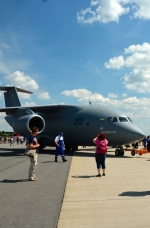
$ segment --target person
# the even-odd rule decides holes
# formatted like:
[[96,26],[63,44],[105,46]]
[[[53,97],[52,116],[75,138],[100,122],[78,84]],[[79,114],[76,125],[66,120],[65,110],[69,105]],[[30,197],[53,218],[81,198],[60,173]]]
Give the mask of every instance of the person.
[[18,145],[19,143],[19,136],[18,135],[16,140]]
[[36,181],[37,179],[37,177],[35,175],[35,170],[37,167],[37,158],[38,152],[40,145],[37,141],[36,137],[39,131],[40,130],[36,127],[33,127],[32,129],[31,136],[30,134],[27,138],[27,144],[30,149],[34,149],[37,151],[34,154],[34,156],[30,157],[29,156],[30,160],[29,174],[28,179],[30,181]]
[[15,138],[11,137],[10,142],[10,146],[13,145],[14,147],[14,139]]
[[146,135],[143,140],[142,140],[144,148],[146,148],[147,144],[147,140]]
[[56,146],[55,157],[55,162],[58,162],[58,155],[61,154],[63,162],[64,162],[68,161],[65,159],[64,152],[65,145],[64,142],[63,132],[60,132],[58,136],[57,135],[54,141],[54,142]]
[[106,167],[105,163],[107,148],[108,142],[106,138],[105,134],[101,134],[103,133],[99,134],[98,136],[93,139],[93,143],[97,144],[96,145],[95,156],[96,163],[97,165],[98,175],[95,177],[101,177],[101,167],[103,171],[103,173],[102,175],[104,176],[106,175],[105,170],[106,172]]

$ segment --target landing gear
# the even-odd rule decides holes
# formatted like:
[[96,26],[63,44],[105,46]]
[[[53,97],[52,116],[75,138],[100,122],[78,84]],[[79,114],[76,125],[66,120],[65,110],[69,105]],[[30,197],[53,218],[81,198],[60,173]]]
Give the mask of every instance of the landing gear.
[[77,151],[78,150],[78,146],[75,146],[65,145],[65,149],[68,151],[70,151],[72,148],[72,151]]
[[134,156],[135,156],[135,151],[131,151],[131,155]]
[[118,156],[123,156],[124,154],[124,150],[123,146],[119,146],[121,147],[115,150],[115,155]]
[[119,156],[120,152],[120,150],[118,149],[115,150],[115,155],[118,156]]
[[79,150],[78,149],[78,146],[72,146],[72,150],[75,151]]
[[69,151],[71,150],[71,146],[67,146],[66,144],[65,149]]
[[42,151],[44,147],[45,149],[46,145],[46,138],[40,138],[38,141],[38,142],[40,145],[39,150]]

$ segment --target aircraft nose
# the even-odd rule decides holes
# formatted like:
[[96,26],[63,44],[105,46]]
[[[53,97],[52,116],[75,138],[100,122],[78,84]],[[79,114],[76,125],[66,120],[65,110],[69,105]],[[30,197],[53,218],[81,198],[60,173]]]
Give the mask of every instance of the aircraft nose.
[[134,141],[138,141],[142,140],[145,136],[145,134],[136,126],[133,127],[135,128],[130,129],[127,134],[129,138],[130,136],[131,138],[131,139],[134,143]]

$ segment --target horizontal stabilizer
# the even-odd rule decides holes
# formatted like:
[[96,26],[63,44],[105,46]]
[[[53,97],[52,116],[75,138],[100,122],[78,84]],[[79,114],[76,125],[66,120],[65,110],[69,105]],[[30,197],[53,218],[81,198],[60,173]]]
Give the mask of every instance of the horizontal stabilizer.
[[26,93],[33,94],[32,92],[22,89],[18,87],[12,86],[0,86],[0,90],[5,91],[9,91],[10,89],[15,87],[18,92]]
[[26,90],[13,86],[0,86],[0,90],[6,91],[5,93],[4,91],[5,105],[7,107],[12,107],[21,106],[21,104],[18,96],[17,91],[20,92],[32,94],[32,92]]

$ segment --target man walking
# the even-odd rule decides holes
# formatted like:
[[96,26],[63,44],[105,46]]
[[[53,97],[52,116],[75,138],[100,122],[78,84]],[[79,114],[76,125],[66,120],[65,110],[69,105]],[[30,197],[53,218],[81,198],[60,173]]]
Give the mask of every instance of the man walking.
[[28,148],[31,148],[29,149],[34,150],[35,148],[35,152],[34,155],[29,157],[30,159],[30,164],[29,173],[28,180],[31,181],[36,181],[37,179],[37,177],[35,175],[35,170],[37,167],[37,157],[40,144],[37,141],[36,137],[39,131],[40,130],[36,127],[33,127],[30,137],[29,135],[27,139],[27,144]]
[[58,161],[57,159],[59,154],[61,154],[63,162],[64,162],[68,161],[65,159],[64,152],[64,148],[65,146],[64,141],[63,132],[60,132],[58,136],[57,135],[54,141],[54,142],[56,145],[55,160],[55,162],[59,162]]

